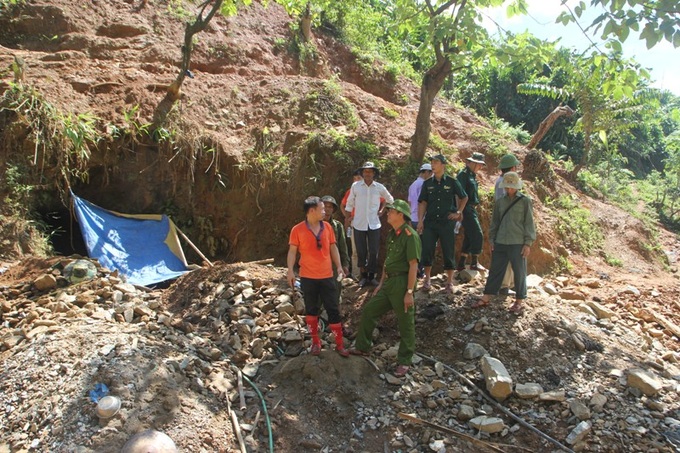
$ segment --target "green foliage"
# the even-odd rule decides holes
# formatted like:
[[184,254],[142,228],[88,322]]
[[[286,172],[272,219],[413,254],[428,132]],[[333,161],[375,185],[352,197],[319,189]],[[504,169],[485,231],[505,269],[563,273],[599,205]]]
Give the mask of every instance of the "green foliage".
[[615,257],[607,254],[605,254],[604,258],[606,263],[614,267],[622,267],[623,263],[621,259]]
[[428,146],[433,150],[432,155],[442,154],[448,157],[458,152],[457,150],[446,142],[440,135],[436,134],[430,134]]
[[395,119],[399,117],[400,113],[393,109],[387,107],[383,107],[383,113],[385,117],[391,119]]
[[[42,95],[34,89],[10,84],[10,88],[5,91],[0,99],[0,112],[5,110],[14,114],[13,120],[25,127],[27,139],[33,142],[34,152],[32,156],[24,156],[25,162],[32,162],[33,170],[38,172],[38,178],[46,178],[51,183],[55,183],[64,193],[70,185],[71,178],[87,180],[87,163],[90,157],[90,146],[95,146],[98,139],[96,128],[97,118],[87,112],[76,115],[59,111],[44,99]],[[15,149],[23,149],[24,144],[17,144]]]
[[589,211],[581,206],[576,197],[564,195],[555,200],[551,199],[545,199],[545,205],[552,210],[558,220],[555,226],[555,230],[567,248],[573,250],[588,254],[602,247],[604,238],[602,231],[596,223],[592,221]]
[[504,155],[510,153],[506,144],[509,137],[506,135],[504,136],[493,129],[477,128],[472,132],[472,136],[478,141],[484,143],[484,152],[488,157],[492,157],[496,160],[498,160]]
[[320,89],[310,91],[302,101],[300,105],[301,112],[308,126],[317,128],[332,127],[344,125],[353,131],[358,125],[358,119],[355,108],[347,99],[342,96],[342,87],[333,79],[329,79],[324,82]]
[[[601,32],[601,39],[610,39],[610,46],[619,51],[632,31],[639,33],[639,40],[646,40],[646,45],[649,50],[664,39],[676,47],[680,47],[680,7],[677,2],[668,0],[591,0],[590,8],[597,8],[605,11],[594,19],[589,27],[596,33]],[[577,21],[587,9],[585,4],[582,0],[574,9],[561,13],[557,18],[555,22],[565,24]]]
[[0,13],[1,15],[3,11],[8,10],[15,7],[23,5],[26,3],[26,0],[0,0]]

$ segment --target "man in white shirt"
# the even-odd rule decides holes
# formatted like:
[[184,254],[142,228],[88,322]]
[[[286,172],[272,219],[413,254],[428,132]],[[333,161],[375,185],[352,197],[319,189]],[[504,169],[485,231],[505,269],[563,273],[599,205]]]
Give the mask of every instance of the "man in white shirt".
[[359,283],[360,288],[369,284],[377,286],[378,282],[376,278],[378,253],[379,251],[381,222],[379,218],[382,213],[383,205],[380,200],[390,205],[394,199],[385,186],[375,181],[379,174],[379,169],[371,162],[367,162],[360,168],[363,179],[354,183],[351,188],[345,208],[346,228],[352,225],[359,265],[362,277]]

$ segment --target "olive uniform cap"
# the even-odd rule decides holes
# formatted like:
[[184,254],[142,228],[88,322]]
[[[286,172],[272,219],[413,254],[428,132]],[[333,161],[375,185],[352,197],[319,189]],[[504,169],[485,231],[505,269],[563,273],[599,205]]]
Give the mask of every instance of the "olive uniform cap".
[[321,201],[325,203],[326,202],[333,204],[336,211],[337,211],[338,207],[338,205],[334,197],[330,196],[331,195],[327,195],[322,197],[321,196]]
[[386,208],[395,210],[402,213],[408,220],[412,220],[411,219],[410,205],[404,200],[397,199],[392,203],[386,205]]
[[502,157],[499,163],[499,168],[502,169],[507,169],[516,166],[520,165],[520,161],[512,154],[507,154]]

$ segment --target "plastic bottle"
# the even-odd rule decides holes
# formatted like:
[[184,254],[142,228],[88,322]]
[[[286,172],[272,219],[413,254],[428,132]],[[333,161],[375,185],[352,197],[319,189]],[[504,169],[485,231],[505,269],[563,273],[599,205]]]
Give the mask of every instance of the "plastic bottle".
[[460,228],[462,224],[460,221],[457,221],[454,228],[454,234],[459,234]]
[[352,227],[348,227],[346,231],[346,237],[349,238],[351,237],[352,233]]

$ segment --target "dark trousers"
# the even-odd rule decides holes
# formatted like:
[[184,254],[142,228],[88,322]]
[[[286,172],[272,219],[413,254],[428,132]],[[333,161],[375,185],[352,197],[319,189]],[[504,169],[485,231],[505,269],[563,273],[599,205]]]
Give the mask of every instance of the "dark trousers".
[[365,269],[369,274],[375,274],[377,270],[377,260],[379,251],[380,239],[380,231],[379,229],[364,231],[354,229],[353,232],[355,239],[356,251],[358,258],[358,266]]
[[332,277],[324,279],[312,279],[300,277],[300,287],[303,294],[305,305],[306,315],[317,316],[321,313],[321,304],[327,312],[329,324],[333,324],[341,322],[337,296],[338,292],[338,288],[335,279]]
[[483,235],[481,226],[479,222],[477,213],[473,206],[469,208],[466,206],[464,210],[462,225],[464,229],[464,238],[462,246],[461,253],[475,255],[481,254],[483,242]]
[[422,258],[421,263],[426,267],[432,266],[437,242],[439,240],[441,244],[444,261],[444,270],[450,270],[454,269],[455,233],[454,234],[455,221],[445,219],[428,222],[426,217],[424,224],[423,233],[421,238],[422,242]]
[[493,295],[497,295],[501,287],[508,263],[510,263],[514,274],[514,282],[516,294],[516,299],[526,299],[527,295],[526,277],[527,273],[526,266],[526,260],[521,254],[523,244],[508,245],[500,244],[495,244],[491,259],[491,265],[489,271],[489,275],[484,290],[484,294]]

